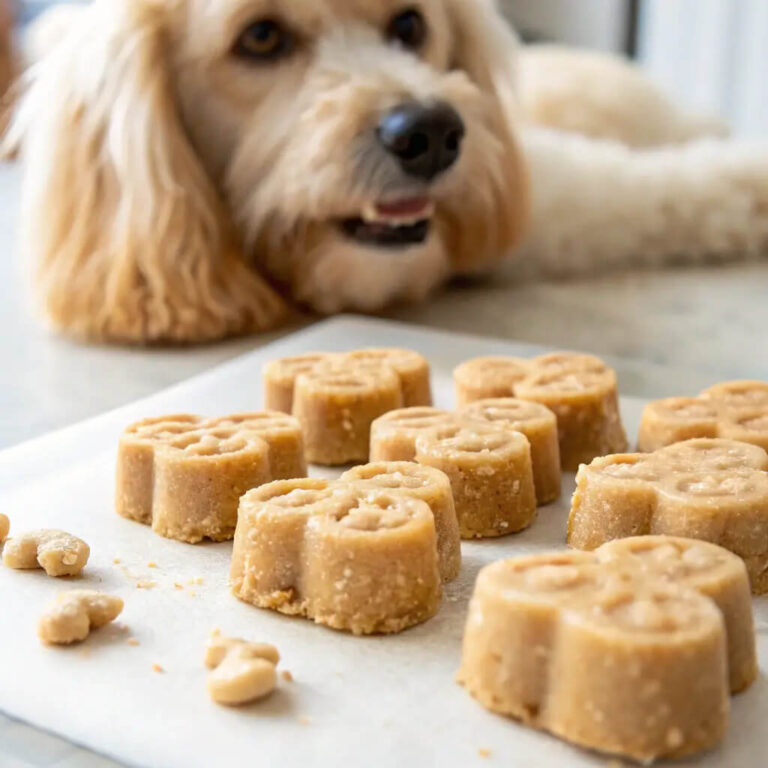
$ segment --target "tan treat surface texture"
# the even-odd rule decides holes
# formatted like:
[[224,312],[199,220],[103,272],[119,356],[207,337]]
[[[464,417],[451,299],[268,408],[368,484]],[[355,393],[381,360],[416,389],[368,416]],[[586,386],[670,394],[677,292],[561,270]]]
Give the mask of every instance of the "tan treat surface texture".
[[233,591],[238,598],[260,607],[309,618],[318,623],[357,634],[393,633],[429,619],[438,610],[441,596],[441,567],[434,513],[427,502],[410,493],[369,487],[359,491],[354,483],[342,482],[333,484],[321,479],[308,479],[276,482],[248,492],[241,501],[229,576]]
[[493,398],[516,398],[540,403],[555,413],[557,420],[561,466],[565,471],[575,471],[580,464],[599,456],[626,450],[627,442],[619,411],[616,373],[597,357],[574,353],[560,352],[529,359],[509,357],[487,357],[470,360],[457,367],[453,373],[458,407],[479,400]]
[[768,591],[768,454],[759,446],[723,439],[695,439],[668,446],[649,454],[621,454],[599,458],[579,470],[568,525],[568,544],[579,549],[594,549],[608,540],[646,534],[666,534],[706,540],[722,546],[743,558],[750,576],[753,591],[759,595]]
[[[265,366],[263,373],[266,405],[293,414],[299,419],[304,433],[307,459],[314,463],[332,466],[368,460],[371,422],[383,414],[402,407],[431,406],[432,400],[429,365],[423,356],[411,350],[396,348],[368,348],[345,353],[314,353],[273,361]],[[381,455],[383,461],[406,457]]]
[[687,755],[709,749],[720,741],[727,725],[730,692],[745,689],[757,675],[752,611],[747,576],[743,563],[728,551],[706,542],[662,536],[625,539],[607,544],[592,552],[550,553],[513,558],[488,565],[479,573],[466,624],[459,680],[486,708],[545,730],[581,746],[640,760]]
[[676,397],[653,401],[645,407],[638,436],[638,450],[651,452],[667,445],[693,438],[726,438],[754,444],[768,450],[768,383],[757,381],[731,381],[716,385],[704,391],[697,397]]
[[127,428],[120,439],[117,462],[115,504],[119,515],[152,526],[154,531],[166,537],[194,544],[204,539],[225,540],[233,537],[236,522],[239,497],[248,490],[273,480],[307,475],[303,439],[299,423],[292,417],[276,411],[239,414],[210,419],[188,414],[146,419]]
[[511,431],[487,422],[456,418],[456,423],[422,434],[416,441],[416,462],[444,471],[450,481],[462,538],[477,538],[503,536],[526,528],[536,517],[536,504],[530,446],[526,437],[519,432]]

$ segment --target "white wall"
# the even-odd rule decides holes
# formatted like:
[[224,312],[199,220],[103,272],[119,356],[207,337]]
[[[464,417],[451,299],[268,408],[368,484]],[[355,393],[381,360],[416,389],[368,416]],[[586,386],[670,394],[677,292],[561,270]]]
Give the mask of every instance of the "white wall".
[[684,103],[696,108],[712,111],[723,116],[739,135],[768,136],[768,2],[764,0],[643,0],[641,11],[639,54],[641,62],[659,82]]
[[501,6],[517,26],[571,44],[612,51],[622,51],[625,43],[627,16],[627,3],[623,0],[500,0]]

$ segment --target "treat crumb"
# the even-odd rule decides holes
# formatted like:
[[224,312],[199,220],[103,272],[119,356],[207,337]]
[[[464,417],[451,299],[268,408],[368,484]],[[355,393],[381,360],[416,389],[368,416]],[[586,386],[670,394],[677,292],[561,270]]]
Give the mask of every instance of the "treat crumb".
[[119,564],[122,562],[120,557],[115,556],[112,562],[115,564]]
[[298,717],[298,723],[301,725],[309,725],[311,721],[309,717],[305,716],[302,716]]
[[483,758],[489,758],[492,754],[491,750],[487,748],[482,747],[478,749],[478,755]]
[[184,588],[184,586],[180,583],[175,581],[173,585],[175,589],[179,590],[183,590]]
[[283,670],[281,673],[282,678],[287,682],[293,682],[294,679],[292,673],[288,670]]
[[152,580],[146,579],[141,579],[136,582],[136,589],[151,589],[156,586],[156,582]]
[[196,596],[196,592],[194,590],[190,590],[188,594],[192,597],[194,597]]
[[128,645],[135,646],[139,646],[140,644],[138,640],[134,637],[128,637],[126,641]]
[[160,665],[156,663],[152,665],[152,667],[153,671],[157,673],[161,674],[165,673],[165,669]]
[[150,568],[157,568],[157,563],[154,561],[150,561],[147,563],[147,567]]

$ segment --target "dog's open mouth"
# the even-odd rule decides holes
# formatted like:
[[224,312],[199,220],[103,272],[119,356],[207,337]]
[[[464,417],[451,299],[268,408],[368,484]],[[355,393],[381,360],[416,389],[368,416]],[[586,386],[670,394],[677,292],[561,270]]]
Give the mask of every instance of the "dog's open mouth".
[[350,218],[342,220],[341,227],[348,236],[361,243],[381,247],[404,247],[423,243],[428,237],[431,220],[434,210],[434,205],[427,197],[419,197],[387,202],[374,203],[365,207],[360,217]]

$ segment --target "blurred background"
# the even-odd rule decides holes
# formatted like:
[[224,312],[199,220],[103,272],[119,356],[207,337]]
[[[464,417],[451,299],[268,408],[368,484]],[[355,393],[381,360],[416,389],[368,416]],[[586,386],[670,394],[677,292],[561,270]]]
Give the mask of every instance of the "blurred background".
[[[637,59],[668,92],[681,103],[699,112],[718,114],[728,122],[737,136],[755,136],[764,134],[768,123],[768,100],[765,96],[764,76],[768,69],[768,2],[764,0],[497,0],[527,41],[555,41],[623,54]],[[1,0],[16,5],[19,22],[23,25],[58,0]]]

